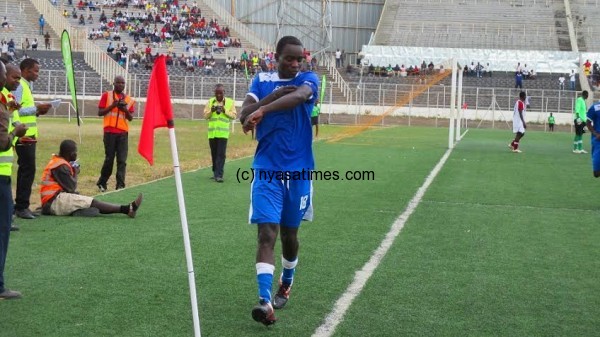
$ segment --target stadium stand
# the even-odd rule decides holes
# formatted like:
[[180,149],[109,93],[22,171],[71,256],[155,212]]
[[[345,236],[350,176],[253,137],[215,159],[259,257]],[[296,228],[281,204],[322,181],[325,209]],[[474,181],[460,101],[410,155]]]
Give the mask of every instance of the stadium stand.
[[[557,51],[563,49],[561,39],[568,35],[564,18],[564,5],[562,0],[509,1],[505,0],[468,0],[454,1],[432,0],[389,0],[386,4],[375,38],[376,42],[384,40],[385,45],[408,45],[441,47],[523,49],[543,48]],[[227,48],[225,53],[212,53],[215,63],[209,75],[200,66],[192,73],[181,57],[188,59],[184,40],[174,41],[172,51],[176,56],[168,67],[171,81],[173,99],[206,99],[212,95],[210,87],[219,82],[229,83],[227,90],[233,91],[233,71],[225,66],[225,58],[239,57],[243,50],[256,50],[241,38],[242,48]],[[338,68],[350,90],[344,96],[337,86],[327,93],[333,103],[350,104],[395,105],[401,95],[411,95],[411,86],[428,79],[417,76],[391,77],[363,74],[362,79],[357,68],[353,67],[350,73]],[[464,101],[470,106],[482,109],[489,107],[494,99],[499,108],[511,110],[516,94],[514,73],[496,70],[491,77],[465,76],[463,86]],[[538,73],[536,79],[524,81],[524,87],[532,98],[532,109],[548,108],[570,113],[575,95],[573,91],[558,91],[558,74]],[[53,51],[44,51],[42,39],[37,52],[27,51],[27,55],[39,59],[43,70],[34,91],[39,94],[62,95],[67,93],[62,58],[58,50],[58,38],[51,29]],[[65,12],[72,27],[98,28],[102,11],[110,19],[115,11],[134,18],[153,11],[132,7],[135,0],[127,1],[127,8],[115,6],[106,1],[107,5],[94,3],[95,10],[74,0],[70,6],[67,1],[54,7],[59,12]],[[74,54],[77,83],[80,93],[84,90],[87,96],[95,96],[110,86],[110,81],[103,78],[84,62],[81,52]],[[13,0],[7,0],[17,8],[21,8],[10,36],[19,39],[17,46],[28,36],[39,36],[37,30],[38,12],[27,2],[21,5]],[[449,77],[433,86],[423,95],[412,97],[410,107],[444,107],[449,101]],[[132,85],[132,94],[144,97],[151,68],[138,62],[137,66],[130,63],[128,80]],[[236,99],[242,100],[248,85],[242,70],[237,72]],[[121,41],[112,41],[115,51],[125,41],[129,55],[134,51],[134,38],[125,32],[120,33]],[[573,5],[574,10],[592,13],[600,8],[583,0],[575,0]],[[198,8],[207,21],[214,19],[220,21],[203,1],[198,1]],[[152,54],[169,52],[166,45],[156,48],[152,47]],[[109,40],[102,38],[94,41],[105,51]],[[329,84],[335,83],[322,66],[319,75],[327,75]],[[440,13],[444,13],[445,29],[437,28],[440,24]],[[582,19],[578,24],[593,30],[594,25],[584,26],[589,20]],[[138,50],[142,55],[146,44],[139,43]],[[17,50],[16,58],[21,59],[24,53]],[[206,56],[198,46],[195,53]],[[235,32],[231,32],[231,37],[237,39]],[[14,15],[7,19],[12,23]],[[16,25],[17,21],[28,24]],[[391,24],[394,29],[386,29]]]
[[600,17],[600,5],[597,1],[585,0],[570,0],[572,13],[575,29],[577,33],[577,38],[580,51],[600,51],[600,42],[595,38],[600,32],[600,23],[596,22],[596,18]]
[[549,50],[570,50],[568,31],[564,14],[564,4],[562,0],[535,1],[520,1],[498,0],[478,1],[470,0],[455,1],[437,0],[433,1],[417,0],[387,0],[373,43],[377,45],[389,45],[434,47],[498,49]]
[[[1,17],[5,17],[10,27],[4,27],[0,28],[0,40],[4,40],[8,41],[13,38],[17,50],[22,50],[26,38],[32,44],[34,39],[38,39],[38,49],[45,49],[44,37],[39,34],[38,21],[40,14],[29,1],[6,0],[4,4],[4,15],[0,14]],[[52,29],[44,29],[50,33],[50,39],[51,49],[55,49],[59,46],[58,41],[58,37]]]
[[[100,37],[94,40],[101,48],[106,49],[110,40],[114,45],[125,43],[131,50],[137,41],[140,48],[144,48],[150,43],[152,50],[152,54],[158,53],[162,54],[173,53],[179,54],[183,52],[187,53],[185,36],[180,37],[177,29],[173,28],[176,22],[182,22],[182,17],[193,17],[204,18],[203,23],[204,28],[198,28],[196,36],[190,36],[199,42],[200,38],[209,39],[214,45],[206,46],[195,45],[191,46],[197,54],[210,54],[216,59],[225,59],[232,55],[240,56],[243,50],[257,50],[248,41],[240,37],[234,32],[229,31],[229,27],[222,27],[218,25],[219,19],[213,11],[201,1],[187,5],[190,13],[184,13],[183,7],[175,9],[139,5],[137,0],[117,2],[113,5],[106,1],[101,4],[91,1],[94,5],[90,6],[88,2],[78,1],[70,5],[66,4],[57,8],[68,19],[72,26],[85,27],[88,31],[88,36],[93,35],[92,31],[107,32],[109,37]],[[221,48],[217,47],[217,36],[227,31],[226,39],[242,44],[240,48],[230,46]],[[172,46],[170,49],[163,30],[170,31]],[[217,29],[216,35],[212,35],[209,25],[213,20]],[[141,34],[133,34],[137,27],[141,28],[145,26],[145,32]],[[153,41],[152,36],[156,30],[160,40]],[[119,40],[113,39],[118,30]],[[106,19],[100,20],[103,13]],[[144,36],[148,34],[148,40]],[[177,18],[175,22],[171,20]],[[100,23],[105,20],[105,24]]]

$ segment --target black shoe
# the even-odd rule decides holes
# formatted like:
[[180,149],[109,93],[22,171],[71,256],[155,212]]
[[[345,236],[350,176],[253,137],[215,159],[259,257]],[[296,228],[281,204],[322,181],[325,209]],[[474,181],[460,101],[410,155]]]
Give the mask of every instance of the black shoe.
[[15,215],[20,218],[25,219],[34,219],[36,218],[33,214],[29,209],[24,209],[22,210],[15,210]]
[[129,205],[130,209],[129,208],[128,216],[131,218],[135,218],[136,214],[136,213],[142,202],[143,198],[143,194],[141,192],[136,199]]
[[116,190],[124,189],[126,187],[124,186],[116,186]]
[[12,224],[10,228],[10,231],[19,231],[20,229],[18,225],[14,224]]
[[0,300],[19,299],[23,296],[22,295],[20,292],[12,290],[6,289],[1,293],[0,294]]
[[266,302],[261,300],[260,303],[253,308],[251,313],[254,320],[263,324],[267,326],[274,324],[277,320],[274,314],[273,308],[270,302]]
[[224,181],[225,180],[221,177],[217,177],[216,179],[215,177],[215,181],[219,183],[223,183]]
[[102,193],[106,191],[107,190],[107,186],[104,184],[98,183],[97,186],[100,192],[102,192]]
[[273,302],[273,308],[275,309],[279,309],[283,308],[286,304],[288,302],[291,290],[292,285],[282,284],[280,279],[280,285],[278,291],[274,297]]

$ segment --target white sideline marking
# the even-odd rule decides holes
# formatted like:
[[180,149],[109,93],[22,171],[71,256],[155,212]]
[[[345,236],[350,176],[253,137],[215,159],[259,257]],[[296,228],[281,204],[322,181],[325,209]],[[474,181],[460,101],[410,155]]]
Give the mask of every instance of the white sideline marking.
[[357,271],[353,280],[344,293],[336,302],[333,309],[327,316],[321,326],[318,327],[312,336],[315,337],[325,337],[332,336],[337,326],[340,324],[353,301],[360,293],[364,287],[391,247],[395,239],[399,234],[408,219],[420,203],[425,193],[451,154],[452,149],[448,149],[427,177],[425,181],[408,204],[404,212],[395,220],[386,236],[379,246],[372,255],[368,262],[363,266],[361,270]]

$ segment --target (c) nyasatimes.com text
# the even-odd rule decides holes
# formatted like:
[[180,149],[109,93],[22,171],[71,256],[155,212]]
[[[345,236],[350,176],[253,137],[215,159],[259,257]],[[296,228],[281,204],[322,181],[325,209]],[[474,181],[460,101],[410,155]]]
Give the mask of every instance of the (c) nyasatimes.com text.
[[268,181],[268,183],[285,180],[311,180],[334,181],[375,181],[375,172],[371,170],[350,170],[342,172],[335,170],[327,170],[323,171],[315,170],[308,170],[304,169],[297,171],[258,170],[252,169],[245,169],[239,168],[237,172],[236,176],[239,183],[249,181],[254,181],[255,179]]

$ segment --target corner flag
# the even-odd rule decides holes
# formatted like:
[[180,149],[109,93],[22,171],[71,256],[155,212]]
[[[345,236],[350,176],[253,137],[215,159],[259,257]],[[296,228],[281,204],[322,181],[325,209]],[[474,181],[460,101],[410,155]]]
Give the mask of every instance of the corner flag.
[[151,76],[147,96],[147,102],[144,114],[138,152],[153,166],[154,129],[160,127],[168,127],[173,162],[174,172],[183,237],[187,268],[188,279],[192,309],[192,314],[195,337],[201,336],[196,290],[195,277],[193,266],[192,255],[182,183],[174,126],[171,99],[168,76],[166,66],[166,60],[164,55],[160,55],[155,62]]
[[155,62],[151,76],[147,96],[147,103],[145,109],[138,150],[141,156],[145,158],[152,166],[154,162],[153,158],[154,140],[154,129],[162,127],[174,128],[170,90],[165,57],[164,55],[160,55]]

